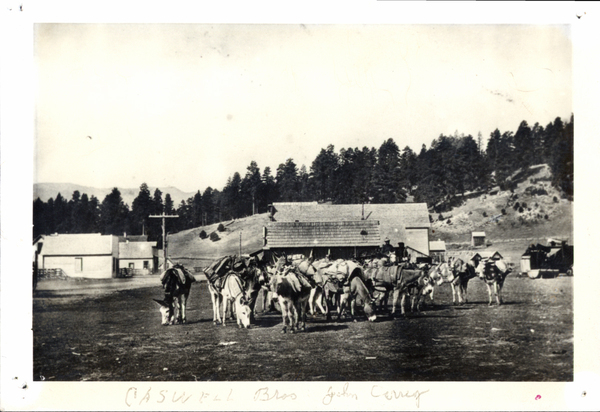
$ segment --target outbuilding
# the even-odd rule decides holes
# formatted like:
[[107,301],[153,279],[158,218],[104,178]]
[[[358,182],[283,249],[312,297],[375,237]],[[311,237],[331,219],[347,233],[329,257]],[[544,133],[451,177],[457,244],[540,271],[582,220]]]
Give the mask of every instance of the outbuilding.
[[429,251],[433,261],[436,262],[441,262],[445,261],[446,250],[446,246],[445,241],[439,240],[429,242]]
[[474,247],[481,246],[485,246],[486,236],[485,232],[481,231],[477,231],[479,232],[472,232],[471,245]]

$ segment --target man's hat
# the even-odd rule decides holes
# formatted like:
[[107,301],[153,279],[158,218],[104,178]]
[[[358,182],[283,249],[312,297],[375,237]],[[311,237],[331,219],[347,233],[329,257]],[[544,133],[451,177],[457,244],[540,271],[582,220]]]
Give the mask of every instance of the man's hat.
[[383,240],[386,242],[389,242],[390,241],[389,237],[387,237]]

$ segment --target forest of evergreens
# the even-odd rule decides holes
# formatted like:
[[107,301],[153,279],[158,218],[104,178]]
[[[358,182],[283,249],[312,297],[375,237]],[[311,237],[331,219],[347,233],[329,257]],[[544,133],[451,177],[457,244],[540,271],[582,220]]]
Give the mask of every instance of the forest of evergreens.
[[392,138],[385,140],[379,148],[343,148],[336,152],[332,144],[321,150],[307,170],[306,166],[299,167],[291,158],[280,164],[274,173],[268,166],[261,171],[257,163],[252,161],[243,176],[237,171],[220,191],[209,187],[175,206],[170,196],[157,189],[152,194],[144,182],[132,205],[125,204],[118,189],[114,188],[102,201],[93,196],[75,191],[69,200],[60,194],[45,201],[38,198],[33,203],[33,236],[54,233],[148,234],[149,240],[160,240],[161,230],[160,219],[150,219],[149,214],[178,214],[179,219],[168,219],[168,231],[172,233],[191,228],[265,212],[271,202],[324,201],[339,204],[425,202],[433,212],[438,212],[459,200],[464,193],[477,190],[486,191],[497,185],[504,190],[513,188],[509,177],[517,170],[531,165],[547,163],[552,171],[552,183],[566,198],[573,199],[573,167],[574,117],[565,122],[558,118],[544,127],[537,123],[531,127],[523,120],[515,132],[494,130],[484,147],[482,134],[475,137],[456,133],[452,136],[439,135],[428,148],[423,144],[418,153],[408,146],[400,149]]

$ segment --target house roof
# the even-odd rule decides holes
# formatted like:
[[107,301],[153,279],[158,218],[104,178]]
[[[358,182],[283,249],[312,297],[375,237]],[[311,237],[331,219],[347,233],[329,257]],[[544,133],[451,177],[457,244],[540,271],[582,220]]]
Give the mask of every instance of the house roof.
[[504,257],[497,251],[481,251],[476,253],[472,256],[474,257],[478,255],[483,259],[488,259],[493,257],[496,256],[501,259]]
[[472,237],[484,237],[486,236],[485,232],[481,231],[479,232],[472,232]]
[[152,248],[156,246],[156,242],[143,242],[135,241],[137,242],[119,243],[119,259],[151,259],[153,256],[153,252]]
[[379,222],[374,220],[362,221],[315,222],[272,222],[267,225],[267,248],[294,247],[345,247],[378,246],[382,243],[379,228]]
[[43,237],[40,241],[43,244],[41,252],[45,256],[52,255],[111,255],[113,248],[113,237],[116,242],[116,237],[111,235],[102,235],[98,233],[96,234],[68,234],[48,235]]
[[425,228],[429,228],[430,224],[428,211],[426,203],[371,204],[348,204],[342,205],[320,204],[316,202],[290,202],[288,203],[274,203],[273,205],[275,210],[274,219],[279,222],[286,221],[309,221],[313,222],[326,221],[357,221],[362,219],[383,221],[392,220],[397,222],[406,228],[414,227]]
[[429,246],[430,252],[442,251],[446,251],[446,248],[445,241],[431,241],[429,242]]

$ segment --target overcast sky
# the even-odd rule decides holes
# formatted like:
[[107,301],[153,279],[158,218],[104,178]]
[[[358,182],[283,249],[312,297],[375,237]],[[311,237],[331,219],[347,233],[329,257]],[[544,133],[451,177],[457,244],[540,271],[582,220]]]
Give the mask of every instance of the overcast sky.
[[401,149],[408,145],[417,152],[441,134],[482,134],[485,141],[494,129],[515,131],[522,120],[545,125],[557,116],[568,119],[572,112],[572,50],[569,25],[351,25],[39,24],[35,25],[36,102],[34,182],[67,182],[98,187],[137,187],[144,182],[152,186],[174,186],[185,191],[203,190],[208,186],[221,189],[236,170],[243,176],[252,159],[262,170],[268,165],[275,175],[277,166],[288,158],[308,168],[321,148],[378,147],[391,136]]

